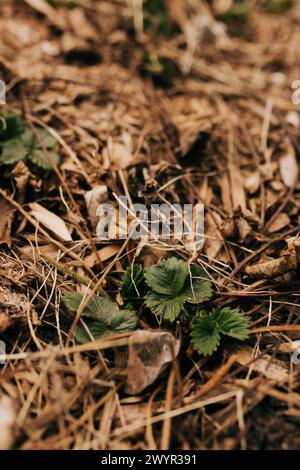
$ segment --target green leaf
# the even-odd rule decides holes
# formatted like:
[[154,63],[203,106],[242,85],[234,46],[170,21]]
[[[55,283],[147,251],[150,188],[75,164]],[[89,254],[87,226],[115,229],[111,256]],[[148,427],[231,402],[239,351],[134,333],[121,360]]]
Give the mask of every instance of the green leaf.
[[137,319],[136,315],[133,311],[129,310],[124,310],[119,312],[116,316],[112,316],[110,323],[106,323],[103,321],[97,321],[87,318],[81,319],[81,323],[78,324],[75,329],[74,334],[75,339],[80,343],[85,343],[95,339],[120,333],[134,330],[137,326]]
[[36,138],[31,129],[27,128],[22,134],[20,137],[21,141],[27,149],[29,153],[29,151],[36,146]]
[[2,148],[2,152],[0,156],[0,162],[4,163],[5,164],[11,164],[16,162],[26,157],[27,152],[26,148],[22,143],[22,142],[16,139],[15,139],[5,143]]
[[194,323],[191,335],[192,337],[192,344],[199,354],[210,355],[217,350],[220,342],[220,336],[217,324],[207,315],[198,318]]
[[153,290],[158,293],[169,295],[175,295],[179,293],[183,288],[188,274],[188,267],[187,263],[174,257],[162,261],[156,265],[153,266],[145,270],[145,275],[146,281],[149,287]]
[[[110,317],[119,313],[119,309],[117,305],[111,300],[109,298],[93,295],[85,306],[83,311],[82,316],[88,317],[100,321],[109,322]],[[79,293],[68,293],[63,296],[63,300],[65,304],[69,310],[77,312],[82,302],[84,302],[84,296]]]
[[[58,153],[50,150],[56,143],[55,139],[46,129],[42,128],[35,128],[36,136],[30,129],[26,129],[22,136],[22,140],[28,149],[28,158],[36,165],[45,170],[52,170],[53,166],[51,160],[58,166],[60,162],[60,157]],[[44,150],[47,149],[47,152]]]
[[220,340],[220,334],[235,338],[241,340],[247,339],[249,332],[249,320],[244,314],[237,309],[223,308],[215,308],[209,314],[202,310],[196,313],[196,318],[193,323],[191,335],[192,337],[192,342],[195,348],[200,354],[209,355],[213,353],[218,347]]
[[128,266],[124,274],[123,279],[123,284],[120,292],[126,306],[130,305],[131,306],[135,306],[137,307],[140,303],[142,299],[144,292],[144,278],[143,269],[142,265],[138,264],[134,264],[133,266]]
[[76,312],[78,310],[81,303],[83,299],[83,295],[79,293],[73,292],[75,293],[68,293],[63,296],[62,299],[66,306],[70,311],[74,311]]
[[35,130],[38,135],[39,138],[37,138],[38,145],[42,148],[43,146],[48,149],[53,147],[57,142],[56,140],[46,129],[42,128],[36,128]]
[[19,116],[14,114],[10,114],[6,116],[1,113],[0,140],[0,146],[5,142],[14,139],[20,135],[24,131],[25,127],[25,123],[23,119]]
[[160,294],[154,291],[150,291],[145,298],[145,302],[148,308],[154,313],[163,317],[163,318],[172,322],[176,320],[180,313],[183,308],[186,299],[185,294],[182,295],[172,296]]
[[[51,170],[53,167],[50,158],[57,166],[60,162],[60,157],[58,153],[50,150],[56,145],[56,140],[46,129],[38,127],[35,129],[35,133],[30,129],[25,127],[24,121],[18,116],[13,114],[6,116],[0,114],[0,147],[2,150],[0,157],[0,162],[7,164],[11,164],[25,158],[29,159],[36,165],[46,170]],[[48,155],[50,159],[48,159],[45,150],[48,149]]]
[[211,297],[212,293],[211,283],[207,278],[205,271],[199,265],[190,265],[190,272],[188,263],[173,257],[163,261],[145,271],[145,275],[146,281],[151,290],[147,293],[145,303],[155,314],[160,315],[164,318],[171,321],[175,321],[184,307],[185,302],[197,304],[207,300]]
[[200,266],[195,264],[191,266],[191,273],[192,277],[188,276],[186,283],[186,301],[193,304],[197,304],[209,300],[213,294],[211,282],[207,278],[207,274]]
[[54,169],[53,168],[51,161],[46,157],[49,156],[57,166],[60,162],[60,157],[58,153],[53,151],[48,151],[47,154],[44,151],[40,149],[33,149],[28,155],[28,157],[33,163],[42,168],[46,170]]
[[77,324],[74,332],[74,336],[77,342],[83,344],[102,337],[105,336],[106,330],[105,324],[102,322],[97,322],[90,320],[81,321],[81,323]]
[[219,309],[217,308],[212,311],[211,316],[212,319],[217,322],[220,332],[226,335],[240,340],[244,340],[248,338],[249,332],[249,319],[241,312],[237,309],[233,309],[227,308]]
[[123,332],[132,331],[137,328],[138,320],[136,313],[131,310],[120,310],[118,314],[114,316],[112,316],[110,320],[109,329],[111,332],[111,334],[114,334]]
[[[131,310],[120,310],[116,303],[105,297],[100,297],[93,295],[92,297],[84,308],[82,314],[81,323],[78,324],[75,329],[74,335],[77,341],[83,343],[87,342],[91,340],[88,330],[89,330],[95,339],[105,336],[133,330],[137,327],[138,319],[135,312]],[[68,309],[72,311],[77,311],[82,303],[84,296],[79,293],[69,293],[63,296],[63,300]]]
[[87,309],[84,310],[83,315],[91,318],[96,320],[103,321],[108,324],[110,323],[112,317],[119,314],[119,306],[110,299],[106,297],[101,297],[93,295],[88,304]]
[[35,133],[33,133],[31,129],[27,128],[21,135],[21,139],[25,146],[29,149],[40,149],[42,150],[44,146],[46,149],[50,149],[56,144],[56,140],[46,129],[42,128],[35,128]]
[[[60,161],[60,157],[58,153],[54,151],[49,150],[56,144],[56,140],[46,129],[42,128],[35,128],[36,136],[31,130],[27,129],[22,136],[22,140],[28,148],[28,158],[36,165],[46,170],[50,170],[54,168],[50,159],[52,159],[55,164],[59,165]],[[47,149],[47,152],[44,150]]]

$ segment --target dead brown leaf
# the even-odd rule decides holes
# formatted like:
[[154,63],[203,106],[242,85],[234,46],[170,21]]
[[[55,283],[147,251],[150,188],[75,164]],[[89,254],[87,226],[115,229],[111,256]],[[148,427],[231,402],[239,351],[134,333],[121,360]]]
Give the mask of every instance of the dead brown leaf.
[[292,270],[296,270],[300,259],[300,243],[299,234],[295,237],[291,237],[286,240],[288,247],[287,249],[282,251],[280,257],[252,265],[246,267],[245,272],[251,277],[259,276],[268,277],[272,277],[283,274]]
[[30,204],[31,211],[31,215],[34,217],[43,225],[56,235],[60,240],[65,241],[72,241],[72,238],[68,229],[64,221],[58,216],[52,212],[48,210],[39,204],[35,202]]
[[163,370],[179,353],[180,343],[170,332],[159,332],[138,330],[130,337],[129,346],[128,372],[126,392],[130,394],[136,394],[140,393],[157,379]]
[[299,173],[297,161],[294,148],[289,142],[287,145],[286,152],[281,157],[279,161],[279,165],[280,173],[282,180],[287,187],[291,188],[295,186],[298,180]]
[[238,349],[236,359],[238,363],[242,365],[247,366],[251,369],[262,374],[269,379],[275,382],[284,383],[288,381],[289,377],[289,371],[286,365],[283,361],[276,360],[272,360],[271,356],[267,354],[257,359],[253,356],[253,352],[251,348],[246,346],[243,346]]
[[91,222],[94,227],[96,226],[98,221],[97,210],[100,204],[106,202],[108,199],[107,190],[107,186],[105,185],[100,185],[95,187],[91,190],[85,193],[84,197],[86,203],[89,216]]

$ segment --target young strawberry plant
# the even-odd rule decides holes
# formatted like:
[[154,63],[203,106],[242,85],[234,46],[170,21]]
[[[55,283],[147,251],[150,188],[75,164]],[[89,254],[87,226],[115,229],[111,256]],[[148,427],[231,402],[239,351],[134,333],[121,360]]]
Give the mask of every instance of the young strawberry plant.
[[145,302],[152,312],[171,322],[176,320],[187,304],[198,304],[210,299],[212,295],[212,290],[211,283],[207,278],[205,271],[198,265],[190,265],[182,260],[172,257],[153,266],[145,269],[145,277],[149,290],[146,295]]
[[214,308],[211,312],[199,311],[196,315],[196,319],[192,322],[191,331],[192,343],[194,347],[200,354],[209,355],[216,351],[220,343],[221,335],[229,336],[241,340],[246,340],[249,334],[249,322],[247,317],[237,309],[223,308]]
[[[56,140],[45,128],[37,127],[34,132],[26,126],[25,122],[20,116],[13,114],[5,115],[0,113],[0,164],[12,164],[22,160],[29,160],[35,165],[43,169],[48,170],[53,168],[50,158],[57,166],[60,162],[60,157],[55,149],[56,145]],[[47,152],[46,155],[45,148]]]
[[[174,257],[170,257],[148,268],[144,268],[139,263],[127,268],[123,277],[123,284],[120,292],[124,303],[124,309],[120,309],[118,305],[108,298],[94,295],[84,308],[80,322],[76,327],[74,335],[76,340],[82,343],[107,335],[134,330],[138,324],[138,318],[136,312],[146,307],[163,321],[172,323],[176,320],[189,323],[193,347],[201,355],[211,355],[218,349],[222,335],[227,336],[240,340],[245,340],[249,333],[249,325],[247,317],[237,309],[223,308],[215,308],[211,311],[199,310],[199,306],[210,299],[213,293],[212,284],[204,270],[198,264],[190,264]],[[77,312],[83,299],[83,295],[78,293],[70,293],[65,295],[63,299],[68,309]]]

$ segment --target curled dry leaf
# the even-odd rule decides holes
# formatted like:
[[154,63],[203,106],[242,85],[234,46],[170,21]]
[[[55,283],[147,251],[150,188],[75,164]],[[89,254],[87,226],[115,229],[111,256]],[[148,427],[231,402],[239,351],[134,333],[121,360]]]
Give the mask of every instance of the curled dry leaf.
[[119,170],[124,169],[128,166],[133,163],[133,156],[129,145],[125,145],[124,143],[116,142],[112,142],[110,139],[106,148],[104,149],[103,154],[104,168],[107,169],[112,165],[114,168]]
[[84,197],[85,199],[90,220],[93,226],[95,227],[98,221],[97,210],[98,206],[108,200],[107,187],[106,185],[100,185],[95,187],[91,190],[85,193]]
[[0,450],[8,450],[12,448],[14,442],[15,436],[14,427],[17,417],[16,412],[16,408],[14,402],[9,396],[3,395],[0,399],[0,430],[1,428],[0,437]]
[[280,275],[293,270],[296,270],[300,259],[300,238],[299,234],[295,237],[291,237],[286,240],[288,247],[287,249],[282,251],[280,257],[278,258],[255,264],[256,265],[246,266],[245,272],[251,277],[261,276],[264,277],[272,277]]
[[7,329],[14,325],[18,321],[22,322],[26,322],[29,313],[32,323],[36,325],[39,324],[37,314],[34,309],[32,305],[24,294],[13,292],[9,289],[5,287],[0,287],[0,333],[2,333]]
[[280,173],[283,183],[289,188],[293,188],[297,183],[299,174],[298,169],[298,165],[294,149],[292,145],[288,142],[285,154],[280,157],[279,163]]
[[[116,245],[108,245],[98,250],[98,255],[100,260],[103,262],[111,258],[117,254],[120,248]],[[93,268],[98,262],[97,256],[95,252],[94,252],[89,255],[85,257],[83,261],[84,261],[85,266],[90,267],[88,268]]]
[[165,367],[178,355],[180,347],[180,341],[175,338],[170,332],[159,332],[138,330],[130,337],[129,346],[128,372],[126,392],[130,394],[136,394],[140,393],[157,379]]
[[287,123],[295,127],[296,128],[298,128],[300,123],[299,114],[297,111],[292,110],[287,113],[286,119]]
[[59,254],[59,250],[55,245],[51,244],[47,244],[43,245],[39,245],[37,248],[31,245],[22,247],[19,248],[20,257],[22,260],[26,260],[30,259],[31,260],[35,260],[43,258],[46,256],[48,257],[57,258],[58,254]]
[[243,346],[237,349],[237,362],[242,365],[246,366],[253,370],[262,374],[266,377],[275,382],[280,383],[286,383],[289,378],[289,371],[284,362],[278,360],[272,359],[270,355],[266,354],[263,356],[257,359],[253,356],[253,352],[251,348],[247,346]]
[[258,189],[260,185],[260,174],[258,171],[254,171],[256,172],[251,173],[245,180],[244,184],[245,188],[250,194],[254,194]]
[[30,214],[34,217],[43,225],[56,235],[60,240],[65,241],[72,241],[72,238],[68,229],[64,221],[58,216],[52,212],[46,209],[39,204],[34,202],[29,205],[31,209],[31,213]]

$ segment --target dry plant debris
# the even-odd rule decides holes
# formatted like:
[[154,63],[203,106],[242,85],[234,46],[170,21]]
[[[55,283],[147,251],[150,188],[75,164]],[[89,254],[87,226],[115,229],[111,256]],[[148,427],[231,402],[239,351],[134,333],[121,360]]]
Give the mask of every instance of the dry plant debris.
[[140,393],[155,381],[160,376],[162,371],[168,363],[172,362],[177,356],[179,351],[180,343],[173,335],[167,332],[155,332],[138,330],[130,336],[128,355],[128,371],[126,392],[134,395]]
[[[0,449],[298,449],[300,444],[298,429],[300,412],[298,346],[300,338],[299,305],[299,234],[300,230],[299,137],[299,104],[292,101],[292,81],[299,79],[300,8],[298,0],[207,0],[145,0],[141,3],[124,0],[25,0],[0,1],[0,79],[5,82],[7,103],[0,106],[0,339],[6,347],[5,365],[0,353]],[[135,224],[133,205],[204,203],[204,246],[193,252],[179,239],[134,240],[128,236],[119,205],[121,196],[127,196],[130,224]],[[96,213],[100,203],[116,208],[113,219]],[[109,238],[101,241],[95,234],[107,223]]]

